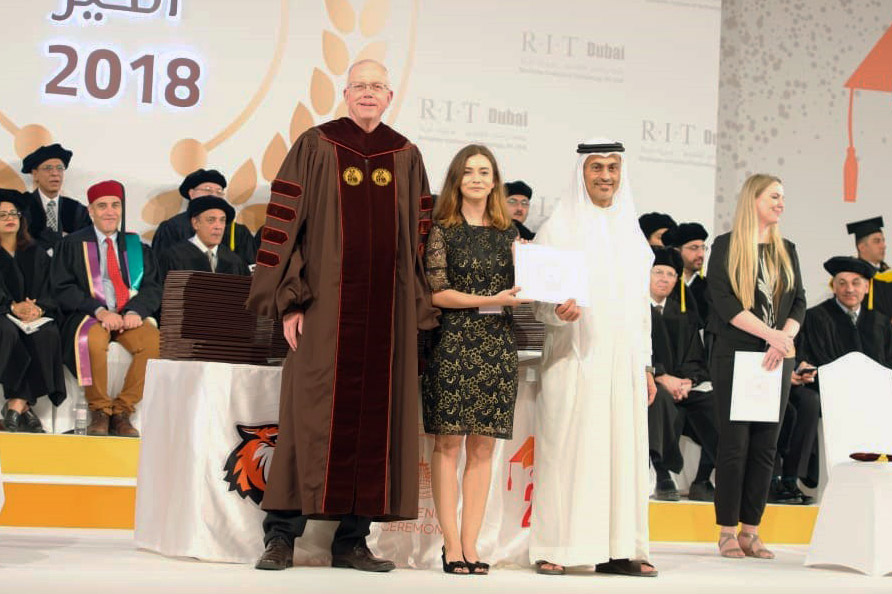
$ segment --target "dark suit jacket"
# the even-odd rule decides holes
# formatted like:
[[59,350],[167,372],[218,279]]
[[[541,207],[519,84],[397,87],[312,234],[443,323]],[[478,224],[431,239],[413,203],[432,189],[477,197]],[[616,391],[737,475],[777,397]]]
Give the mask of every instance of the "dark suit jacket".
[[[733,326],[730,321],[743,310],[743,306],[732,290],[728,267],[728,259],[730,243],[730,232],[717,237],[712,245],[708,268],[707,290],[710,298],[710,308],[707,331],[715,335],[717,344],[721,342],[733,345],[738,350],[760,351],[764,349],[764,341]],[[793,290],[783,292],[779,303],[776,308],[776,328],[781,329],[789,318],[802,324],[806,310],[806,301],[797,253],[794,243],[784,239],[794,270],[795,282]]]
[[[77,328],[85,317],[94,315],[95,310],[104,305],[91,295],[84,246],[87,242],[98,243],[93,225],[68,235],[60,242],[52,261],[50,276],[51,289],[64,317],[62,325],[62,346],[65,363],[75,374],[76,366],[76,348]],[[143,257],[144,269],[142,281],[137,293],[129,299],[122,313],[133,311],[144,318],[152,316],[160,309],[162,289],[158,266],[152,250],[146,244],[141,244]],[[120,256],[119,263],[124,282],[130,287],[130,279],[126,259]],[[125,233],[119,232],[117,236],[118,253],[123,254],[126,250]]]
[[62,239],[63,233],[68,234],[93,225],[92,224],[87,208],[77,200],[62,196],[59,200],[59,224],[61,232],[53,231],[47,227],[47,218],[39,192],[36,189],[28,195],[28,208],[24,214],[28,222],[28,230],[33,239],[45,250],[54,249]]

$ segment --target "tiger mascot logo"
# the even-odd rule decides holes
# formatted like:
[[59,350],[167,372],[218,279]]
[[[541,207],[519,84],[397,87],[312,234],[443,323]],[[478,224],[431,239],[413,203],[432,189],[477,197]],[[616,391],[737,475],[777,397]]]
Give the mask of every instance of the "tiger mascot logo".
[[253,426],[236,424],[236,429],[242,440],[231,452],[224,465],[223,469],[226,473],[224,478],[229,484],[229,491],[235,491],[243,498],[249,498],[259,505],[262,501],[278,435],[278,424],[255,425]]

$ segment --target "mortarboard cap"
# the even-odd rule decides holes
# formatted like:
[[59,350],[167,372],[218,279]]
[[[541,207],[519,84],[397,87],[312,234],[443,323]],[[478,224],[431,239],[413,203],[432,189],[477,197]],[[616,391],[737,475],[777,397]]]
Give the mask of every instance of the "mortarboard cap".
[[681,275],[683,270],[683,260],[677,250],[656,246],[651,246],[654,254],[654,261],[652,266],[662,265],[672,267],[678,275]]
[[676,247],[679,248],[691,241],[695,241],[699,240],[704,241],[708,238],[708,233],[704,227],[698,223],[681,223],[674,227],[668,229],[662,237],[662,243],[666,246]]
[[677,225],[672,217],[664,213],[652,212],[639,216],[639,225],[646,238],[649,240],[650,236],[656,231],[660,229],[669,229],[673,228]]
[[528,198],[532,198],[532,190],[529,185],[520,180],[515,181],[504,183],[505,196],[520,195],[526,196]]
[[30,174],[35,169],[48,160],[56,158],[60,159],[67,168],[73,155],[72,151],[63,148],[59,143],[42,146],[23,158],[22,173]]
[[187,214],[190,219],[208,210],[217,209],[224,211],[228,222],[234,221],[235,215],[235,210],[227,201],[222,198],[213,196],[202,196],[190,200],[187,209]]
[[0,188],[0,202],[11,202],[21,214],[27,212],[28,206],[28,194],[20,192],[17,190],[12,189]]
[[872,279],[877,272],[876,268],[869,263],[858,258],[843,256],[836,256],[825,261],[823,265],[826,271],[833,276],[842,272],[850,272],[858,274],[868,279]]
[[225,178],[218,170],[212,170],[198,169],[185,177],[179,188],[180,195],[185,199],[189,200],[189,191],[204,183],[208,182],[217,184],[226,189],[227,183]]
[[883,218],[881,216],[850,223],[846,224],[847,233],[855,235],[856,242],[867,236],[883,230],[884,225]]

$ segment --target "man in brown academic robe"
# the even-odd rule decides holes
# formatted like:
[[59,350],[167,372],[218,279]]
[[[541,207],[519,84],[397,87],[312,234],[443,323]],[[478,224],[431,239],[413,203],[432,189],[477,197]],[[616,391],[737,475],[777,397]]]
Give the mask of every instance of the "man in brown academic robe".
[[271,188],[272,193],[247,307],[261,316],[282,319],[290,349],[283,368],[278,439],[262,506],[269,513],[264,523],[266,551],[257,563],[257,569],[284,569],[292,564],[294,538],[301,536],[307,519],[337,519],[341,522],[332,544],[332,566],[387,572],[395,567],[392,562],[373,557],[366,545],[370,522],[417,518],[418,497],[417,330],[434,328],[438,311],[432,307],[422,266],[421,249],[430,225],[431,200],[423,162],[417,147],[380,121],[392,98],[386,68],[370,59],[352,65],[344,94],[349,116],[309,129],[295,142]]

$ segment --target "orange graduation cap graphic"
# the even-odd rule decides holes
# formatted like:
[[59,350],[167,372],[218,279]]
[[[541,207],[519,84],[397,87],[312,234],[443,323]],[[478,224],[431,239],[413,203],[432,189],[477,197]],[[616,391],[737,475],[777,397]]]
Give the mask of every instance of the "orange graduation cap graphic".
[[855,89],[859,89],[892,93],[892,28],[890,26],[844,85],[850,92],[848,112],[848,135],[849,143],[844,168],[844,201],[853,203],[856,199],[857,191],[858,168],[853,139],[853,126],[852,121]]
[[520,464],[522,469],[525,470],[534,466],[534,438],[530,435],[518,450],[509,460],[508,490],[512,490],[512,484],[511,469],[513,464]]

